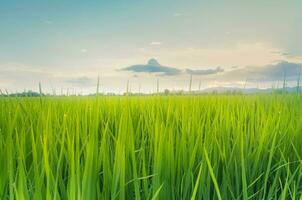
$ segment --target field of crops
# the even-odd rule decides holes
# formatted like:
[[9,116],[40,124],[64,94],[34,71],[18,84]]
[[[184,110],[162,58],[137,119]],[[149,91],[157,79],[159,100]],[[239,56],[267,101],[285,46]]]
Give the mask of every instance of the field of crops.
[[0,199],[164,199],[302,199],[302,96],[298,94],[258,94],[256,95],[216,95],[194,96],[98,97],[53,97],[31,98],[0,98]]

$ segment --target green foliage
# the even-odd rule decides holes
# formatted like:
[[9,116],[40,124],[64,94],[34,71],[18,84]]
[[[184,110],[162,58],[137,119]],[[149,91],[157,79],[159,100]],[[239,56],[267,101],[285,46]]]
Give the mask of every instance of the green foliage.
[[30,98],[10,97],[0,98],[0,199],[157,199],[302,199],[302,94],[275,94],[238,95],[171,96],[125,97],[50,97]]

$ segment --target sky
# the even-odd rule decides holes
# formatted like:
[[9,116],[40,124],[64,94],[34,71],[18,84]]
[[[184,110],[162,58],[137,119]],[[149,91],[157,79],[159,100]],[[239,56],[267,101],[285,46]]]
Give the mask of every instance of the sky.
[[68,90],[77,93],[86,94],[95,92],[98,75],[100,78],[101,92],[124,93],[128,81],[132,92],[155,92],[158,80],[161,90],[188,90],[190,75],[193,79],[192,89],[212,87],[267,87],[278,86],[285,76],[290,86],[296,84],[302,65],[302,0],[296,0],[191,0],[115,0],[82,1],[54,0],[50,1],[38,0],[0,0],[0,90],[11,92],[29,90],[37,90],[40,81],[44,92],[64,93]]

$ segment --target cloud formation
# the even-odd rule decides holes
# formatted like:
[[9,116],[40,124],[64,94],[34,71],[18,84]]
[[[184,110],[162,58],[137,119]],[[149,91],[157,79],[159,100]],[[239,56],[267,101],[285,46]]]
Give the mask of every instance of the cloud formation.
[[259,74],[258,75],[262,74],[262,78],[270,80],[279,80],[284,78],[284,75],[287,80],[296,80],[300,70],[301,70],[302,66],[302,64],[300,63],[293,63],[285,61],[278,62],[280,63],[265,66],[262,70],[255,70],[255,71],[251,73],[255,75]]
[[93,85],[95,84],[95,80],[91,78],[84,76],[80,77],[78,77],[67,79],[64,81],[67,83],[74,84],[72,85],[79,86],[88,86]]
[[181,13],[174,13],[173,16],[175,17],[179,17],[184,15]]
[[207,75],[216,74],[224,71],[225,70],[220,67],[218,67],[214,69],[204,69],[206,70],[202,69],[196,70],[190,69],[186,69],[186,73],[190,74],[191,75]]
[[152,59],[149,60],[147,64],[143,64],[133,65],[122,69],[122,70],[127,71],[129,71],[139,73],[151,73],[163,75],[176,75],[181,73],[182,71],[178,69],[173,67],[163,66],[158,63],[157,60],[156,60],[152,58]]
[[79,50],[81,51],[79,52],[83,53],[87,53],[88,51],[88,50],[84,48]]
[[157,41],[153,41],[149,44],[152,45],[156,45],[157,46],[163,44],[161,42]]
[[284,77],[289,81],[297,80],[300,72],[301,72],[302,68],[302,63],[296,63],[285,61],[281,61],[275,64],[266,65],[261,67],[249,66],[241,68],[237,68],[230,71],[228,71],[224,73],[219,77],[217,77],[221,80],[231,81],[242,80],[247,79],[245,80],[254,81],[275,81],[282,80],[285,78]]
[[208,75],[215,74],[225,71],[220,67],[215,68],[217,69],[191,69],[189,68],[185,70],[182,70],[174,67],[164,66],[160,64],[153,58],[149,60],[147,64],[142,64],[134,65],[121,69],[125,71],[130,71],[136,73],[144,73],[157,74],[170,76],[183,74],[198,75]]

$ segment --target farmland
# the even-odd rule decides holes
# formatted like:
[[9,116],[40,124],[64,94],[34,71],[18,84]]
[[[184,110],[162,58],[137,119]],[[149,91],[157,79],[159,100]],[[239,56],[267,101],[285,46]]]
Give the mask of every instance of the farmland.
[[0,199],[208,199],[302,199],[302,94],[292,94],[215,95],[191,96],[163,96],[69,97],[14,97],[0,98]]

